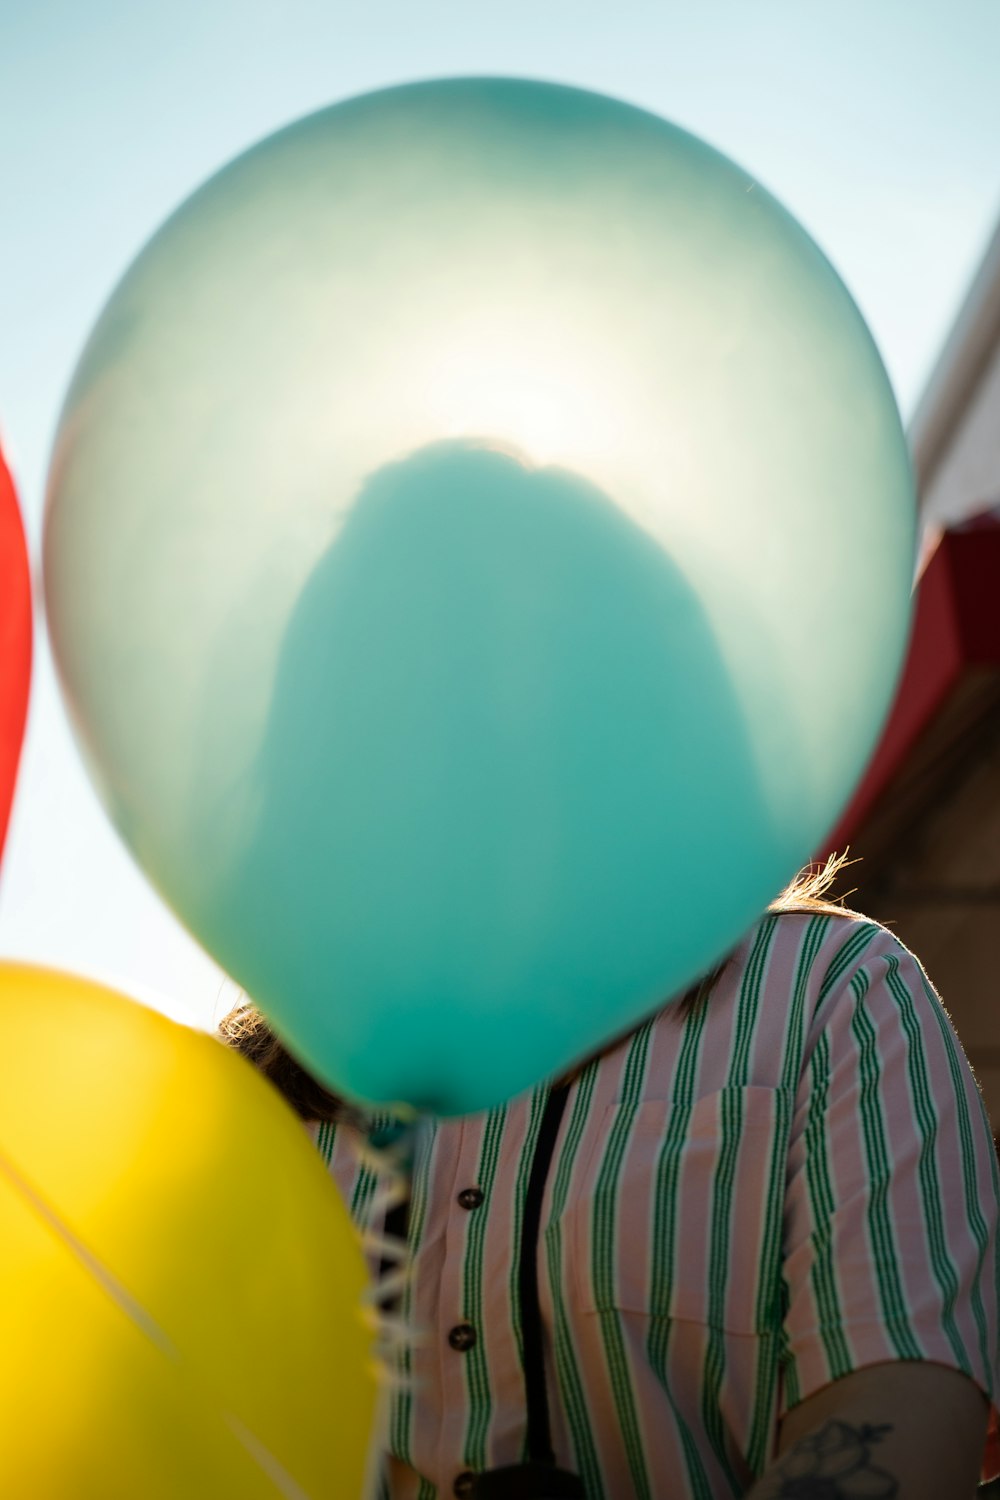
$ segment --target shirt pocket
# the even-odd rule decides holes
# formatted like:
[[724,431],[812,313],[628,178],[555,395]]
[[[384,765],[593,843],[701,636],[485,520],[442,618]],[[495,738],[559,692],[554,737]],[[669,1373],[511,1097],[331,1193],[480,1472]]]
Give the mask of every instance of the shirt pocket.
[[564,1272],[570,1295],[581,1310],[624,1312],[694,1321],[749,1335],[777,1327],[781,1319],[781,1246],[785,1169],[793,1090],[732,1085],[688,1105],[649,1099],[636,1106],[615,1105],[607,1109],[581,1159],[571,1198],[563,1214]]

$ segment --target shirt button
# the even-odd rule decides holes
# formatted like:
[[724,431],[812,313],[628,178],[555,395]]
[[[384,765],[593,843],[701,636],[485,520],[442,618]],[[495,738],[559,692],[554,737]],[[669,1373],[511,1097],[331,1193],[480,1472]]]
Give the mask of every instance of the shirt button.
[[471,1471],[462,1471],[455,1479],[452,1486],[453,1494],[461,1500],[465,1497],[471,1497],[474,1493],[476,1482],[476,1475]]
[[454,1326],[448,1333],[448,1342],[453,1349],[459,1352],[464,1352],[472,1348],[477,1343],[477,1334],[475,1328],[467,1322],[462,1322]]
[[484,1195],[480,1187],[470,1187],[459,1192],[457,1196],[457,1202],[463,1209],[471,1211],[481,1206],[484,1200]]

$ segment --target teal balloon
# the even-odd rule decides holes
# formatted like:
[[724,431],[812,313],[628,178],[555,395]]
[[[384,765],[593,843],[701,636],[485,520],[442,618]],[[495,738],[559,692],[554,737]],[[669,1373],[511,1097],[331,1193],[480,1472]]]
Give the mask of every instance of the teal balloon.
[[541,83],[481,78],[416,84],[349,100],[280,131],[236,160],[180,206],[130,268],[92,332],[67,398],[53,453],[45,535],[45,590],[56,659],[83,752],[111,816],[147,874],[190,930],[263,1008],[287,1043],[332,1090],[370,1102],[402,1101],[445,1114],[480,1109],[560,1070],[635,1024],[718,961],[835,822],[877,738],[905,645],[914,543],[913,485],[897,410],[874,344],[842,283],[802,228],[743,170],[664,119],[596,94]]

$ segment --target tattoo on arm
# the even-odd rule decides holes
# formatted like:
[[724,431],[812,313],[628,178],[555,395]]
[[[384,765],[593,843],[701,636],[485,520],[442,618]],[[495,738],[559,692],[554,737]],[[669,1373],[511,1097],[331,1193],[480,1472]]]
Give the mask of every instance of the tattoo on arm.
[[894,1500],[900,1493],[898,1480],[872,1461],[872,1451],[891,1429],[891,1424],[854,1426],[839,1420],[830,1420],[822,1429],[803,1438],[776,1465],[773,1474],[775,1488],[768,1491],[768,1500]]

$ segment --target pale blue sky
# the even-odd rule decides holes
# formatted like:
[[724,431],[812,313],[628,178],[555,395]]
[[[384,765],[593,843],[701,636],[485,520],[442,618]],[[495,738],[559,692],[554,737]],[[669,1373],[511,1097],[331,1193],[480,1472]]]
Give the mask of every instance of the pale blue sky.
[[[248,143],[289,120],[344,95],[412,78],[461,73],[504,73],[549,78],[611,92],[664,114],[738,159],[785,202],[826,250],[857,298],[882,350],[905,417],[912,410],[1000,208],[1000,96],[994,76],[1000,43],[999,0],[619,0],[617,5],[569,0],[507,0],[502,6],[455,0],[252,3],[247,0],[153,0],[130,6],[105,0],[0,0],[0,431],[19,484],[32,538],[37,540],[48,443],[73,362],[101,304],[150,231],[199,181]],[[0,893],[0,953],[27,956],[114,979],[138,993],[158,992],[205,1020],[216,1003],[220,979],[149,893],[99,811],[68,741],[46,654],[39,655],[28,747]]]

